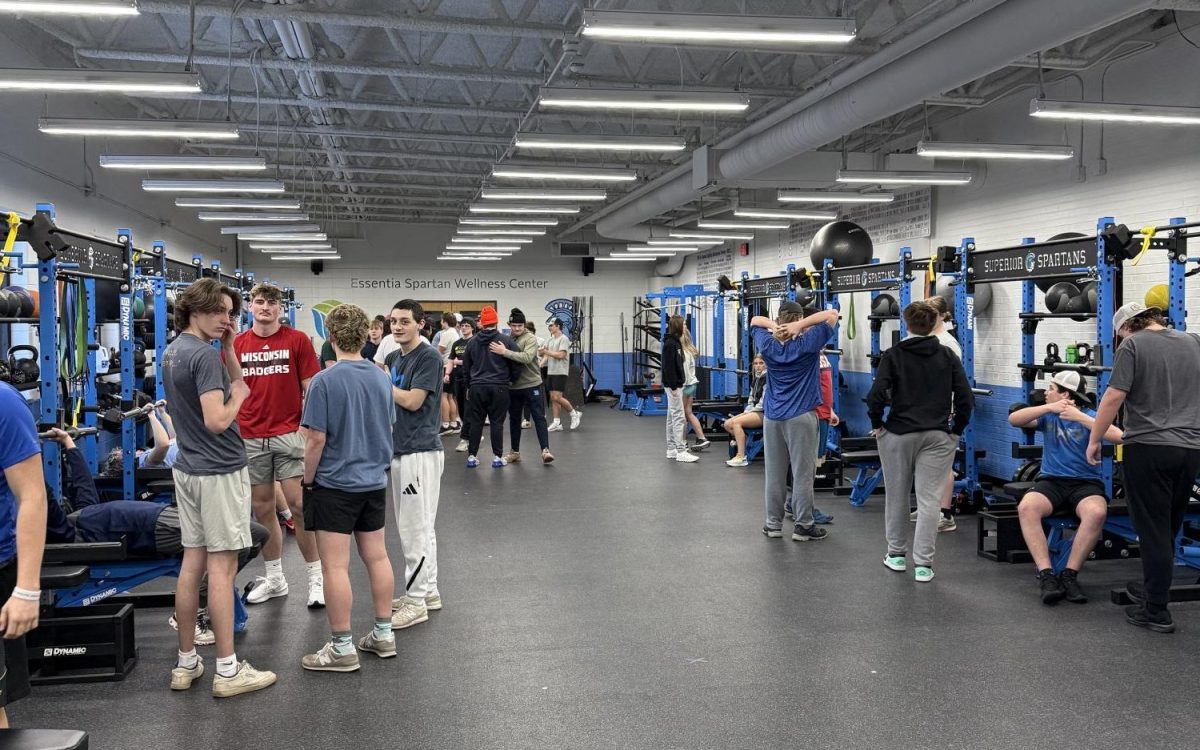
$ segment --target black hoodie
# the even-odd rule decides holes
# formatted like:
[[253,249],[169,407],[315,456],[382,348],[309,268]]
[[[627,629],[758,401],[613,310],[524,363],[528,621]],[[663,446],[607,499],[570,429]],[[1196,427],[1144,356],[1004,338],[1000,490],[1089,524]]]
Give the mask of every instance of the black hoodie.
[[[901,434],[923,431],[938,430],[961,434],[969,423],[973,406],[973,396],[962,364],[952,351],[941,344],[935,336],[909,338],[886,351],[882,356],[873,385],[867,397],[868,413],[873,429],[883,427],[890,432]],[[885,407],[892,408],[885,423],[883,416]]]
[[504,344],[509,350],[520,351],[510,336],[499,333],[496,328],[483,328],[469,341],[463,354],[462,370],[467,387],[475,385],[507,386],[514,380],[521,369],[522,365],[490,352],[488,348],[492,342],[497,341]]
[[685,383],[684,370],[684,360],[682,346],[679,337],[668,335],[663,339],[661,350],[662,381],[663,387],[669,389],[678,389],[683,387]]

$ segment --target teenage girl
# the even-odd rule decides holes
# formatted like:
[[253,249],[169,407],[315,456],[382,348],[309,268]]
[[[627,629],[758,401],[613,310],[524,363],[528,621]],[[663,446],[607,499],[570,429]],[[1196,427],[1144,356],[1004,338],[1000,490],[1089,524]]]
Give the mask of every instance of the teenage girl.
[[749,398],[743,412],[724,421],[723,428],[733,436],[736,446],[736,454],[725,463],[732,467],[744,467],[750,465],[745,453],[746,429],[761,429],[763,422],[763,408],[762,401],[767,377],[766,364],[761,355],[756,355],[752,362],[752,378]]
[[697,439],[695,443],[691,445],[691,449],[698,451],[703,449],[709,445],[710,441],[705,438],[703,428],[697,417],[693,413],[692,406],[699,382],[696,373],[696,361],[699,353],[690,336],[688,329],[685,324],[680,338],[684,356],[684,366],[685,382],[683,393],[684,412],[686,421],[692,428]]

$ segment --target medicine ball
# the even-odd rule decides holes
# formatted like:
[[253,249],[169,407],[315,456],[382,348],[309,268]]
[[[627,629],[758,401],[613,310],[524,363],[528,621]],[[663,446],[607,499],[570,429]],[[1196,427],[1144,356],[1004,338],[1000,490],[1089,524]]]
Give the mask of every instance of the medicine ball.
[[14,318],[19,310],[19,301],[7,287],[0,290],[0,317],[7,318]]
[[8,289],[14,296],[17,301],[18,307],[17,311],[14,317],[28,318],[33,317],[36,306],[34,298],[26,288],[17,286],[12,286]]
[[827,258],[832,260],[833,265],[839,267],[869,264],[873,256],[873,244],[866,230],[852,222],[843,220],[831,222],[823,226],[814,236],[810,245],[810,260],[816,270],[824,267],[824,262]]
[[1161,310],[1166,311],[1169,305],[1169,287],[1165,284],[1158,284],[1150,288],[1146,293],[1144,298],[1144,302],[1147,307],[1155,307]]
[[871,315],[876,316],[890,316],[896,314],[894,311],[898,308],[898,304],[895,298],[889,294],[879,294],[872,302]]
[[1065,308],[1072,297],[1080,296],[1080,290],[1073,283],[1067,282],[1059,282],[1052,285],[1046,292],[1045,299],[1046,309],[1052,313],[1065,313],[1069,311]]
[[[1090,235],[1074,232],[1067,232],[1051,236],[1048,241],[1077,238],[1086,238]],[[1055,283],[1055,278],[1045,278],[1035,280],[1035,284],[1040,291],[1047,292]]]
[[[1088,313],[1089,311],[1086,297],[1082,292],[1067,299],[1064,307],[1061,311],[1067,313]],[[1072,318],[1077,321],[1084,321],[1089,318],[1086,316]]]
[[134,319],[141,319],[145,317],[146,311],[146,306],[141,294],[134,295],[133,306],[133,315]]
[[809,307],[814,305],[816,297],[814,290],[803,288],[795,289],[796,302],[803,307]]

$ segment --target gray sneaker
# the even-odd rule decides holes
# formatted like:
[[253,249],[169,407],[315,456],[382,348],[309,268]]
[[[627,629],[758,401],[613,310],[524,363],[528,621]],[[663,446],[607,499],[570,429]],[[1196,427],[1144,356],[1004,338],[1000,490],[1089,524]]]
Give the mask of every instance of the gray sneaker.
[[375,637],[374,629],[369,634],[363,637],[359,640],[357,645],[359,650],[366,652],[374,653],[381,658],[389,658],[397,656],[396,643],[394,637],[384,640],[380,640]]
[[214,676],[213,685],[213,696],[218,698],[235,696],[241,694],[260,690],[275,684],[277,678],[275,673],[265,670],[257,670],[246,661],[242,661],[239,665],[238,671],[231,677],[224,677],[219,674]]
[[345,672],[357,671],[360,667],[358,652],[352,651],[348,654],[338,654],[334,649],[332,642],[328,642],[314,654],[305,655],[302,659],[302,667],[307,670],[314,671]]

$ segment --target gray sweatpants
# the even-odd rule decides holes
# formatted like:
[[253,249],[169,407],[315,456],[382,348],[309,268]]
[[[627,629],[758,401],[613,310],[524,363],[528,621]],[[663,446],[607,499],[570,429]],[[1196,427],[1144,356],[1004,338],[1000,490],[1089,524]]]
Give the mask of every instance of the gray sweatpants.
[[909,498],[915,482],[918,515],[912,543],[913,563],[918,566],[932,566],[940,511],[940,503],[948,472],[952,470],[957,441],[947,432],[935,430],[903,434],[884,432],[877,440],[885,484],[885,531],[889,554],[904,555],[907,551],[910,505]]
[[667,401],[666,432],[667,453],[671,454],[686,450],[688,446],[686,441],[685,434],[686,429],[683,397],[683,388],[675,389],[665,388]]
[[790,465],[793,479],[792,483],[791,502],[796,526],[812,527],[814,497],[813,486],[818,436],[818,421],[814,410],[783,421],[763,418],[763,436],[766,482],[765,488],[766,528],[781,529],[787,490],[787,473]]

